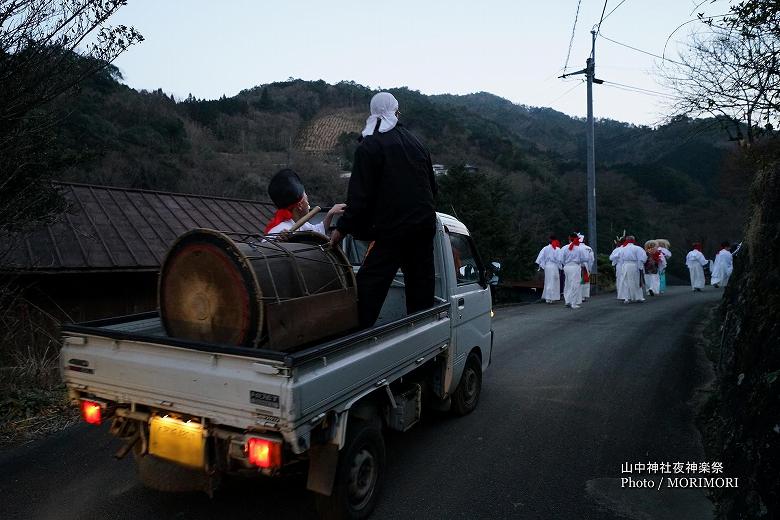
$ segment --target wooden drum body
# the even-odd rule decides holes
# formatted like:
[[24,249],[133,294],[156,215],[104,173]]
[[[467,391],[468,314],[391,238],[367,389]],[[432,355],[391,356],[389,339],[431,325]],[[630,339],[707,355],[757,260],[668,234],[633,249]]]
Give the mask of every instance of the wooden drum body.
[[261,235],[236,234],[206,229],[196,229],[183,234],[174,242],[161,267],[158,290],[160,314],[165,329],[169,336],[205,342],[288,351],[300,346],[356,328],[358,323],[355,278],[350,264],[340,249],[329,247],[326,236],[310,232],[293,233],[286,242],[267,239]]

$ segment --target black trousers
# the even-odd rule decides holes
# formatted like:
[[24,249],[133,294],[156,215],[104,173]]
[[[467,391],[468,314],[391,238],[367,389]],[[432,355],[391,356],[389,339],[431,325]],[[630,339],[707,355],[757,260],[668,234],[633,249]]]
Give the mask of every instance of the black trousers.
[[373,326],[378,317],[396,272],[400,268],[404,275],[407,315],[430,307],[434,304],[435,276],[433,245],[433,238],[435,234],[435,227],[425,226],[398,236],[377,239],[367,254],[361,267],[357,274],[358,306],[359,320],[361,328],[367,328]]

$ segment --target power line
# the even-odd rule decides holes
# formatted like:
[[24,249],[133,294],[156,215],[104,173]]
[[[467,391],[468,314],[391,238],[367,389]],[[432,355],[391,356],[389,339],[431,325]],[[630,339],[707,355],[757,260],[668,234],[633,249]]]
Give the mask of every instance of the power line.
[[608,2],[608,0],[605,0],[600,19],[597,25],[596,32],[597,36],[599,32],[600,31],[601,23],[603,22],[604,16]]
[[629,88],[623,88],[623,87],[605,83],[604,86],[614,89],[630,93],[639,94],[656,97],[663,97],[656,94],[647,92],[633,89]]
[[601,21],[599,24],[599,30],[601,23],[605,20],[613,13],[622,5],[628,0],[622,0],[617,6],[610,11],[607,15],[602,17]]
[[649,52],[627,44],[617,41],[606,36],[602,34],[600,34],[601,37],[613,43],[647,55],[672,63],[683,66],[690,67],[690,65],[663,57],[663,56]]
[[639,93],[647,94],[670,98],[676,97],[670,94],[652,90],[644,88],[615,82],[606,80],[603,80],[605,85],[608,85],[625,90],[630,90]]
[[565,72],[568,67],[568,64],[573,44],[578,17],[582,0],[578,0],[577,8],[573,25],[570,41],[563,71]]
[[582,80],[580,80],[572,87],[568,89],[563,93],[551,101],[546,104],[550,106],[570,93],[578,87],[580,87],[585,82]]
[[670,40],[675,33],[680,29],[686,25],[693,22],[700,21],[704,22],[705,20],[711,22],[717,18],[721,18],[729,16],[730,12],[725,14],[699,17],[684,22],[676,27],[668,36],[665,42],[664,46],[663,55],[665,55],[666,49]]
[[668,97],[675,97],[670,94],[641,87],[634,86],[606,80],[604,80],[604,84],[612,85],[624,88],[661,96]]

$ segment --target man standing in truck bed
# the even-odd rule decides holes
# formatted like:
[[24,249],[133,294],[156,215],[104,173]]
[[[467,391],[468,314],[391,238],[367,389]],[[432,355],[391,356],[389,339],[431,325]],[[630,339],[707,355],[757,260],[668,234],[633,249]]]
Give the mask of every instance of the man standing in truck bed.
[[331,237],[331,244],[337,244],[345,234],[352,234],[356,239],[374,241],[357,275],[359,321],[362,328],[371,327],[376,321],[395,274],[400,267],[404,274],[407,314],[432,307],[434,298],[434,269],[433,240],[436,222],[434,199],[437,190],[430,155],[421,142],[398,122],[398,102],[391,93],[381,92],[373,97],[370,104],[371,113],[362,132],[362,140],[356,151],[352,173],[349,183],[346,209]]

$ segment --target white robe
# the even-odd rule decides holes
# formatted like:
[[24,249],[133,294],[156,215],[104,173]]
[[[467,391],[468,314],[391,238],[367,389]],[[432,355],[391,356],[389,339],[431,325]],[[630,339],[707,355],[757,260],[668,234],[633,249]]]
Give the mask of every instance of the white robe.
[[[289,219],[278,224],[269,231],[267,235],[273,234],[277,234],[290,229],[295,224],[295,220]],[[323,223],[313,224],[306,222],[297,231],[313,231],[327,236]]]
[[555,249],[550,245],[546,245],[539,253],[536,262],[544,271],[545,277],[543,293],[541,297],[547,301],[560,301],[560,279],[559,270],[561,269],[560,258],[561,248]]
[[619,298],[625,301],[643,301],[644,299],[642,287],[640,285],[640,273],[644,268],[644,264],[647,259],[647,255],[644,249],[634,244],[629,243],[613,253],[619,266],[617,281]]
[[[672,257],[671,251],[667,248],[663,247],[659,247],[659,249],[662,253],[663,259],[663,267],[659,271],[659,275],[664,276],[665,270],[668,263],[668,259]],[[666,287],[666,283],[664,283],[664,288]]]
[[570,248],[570,245],[566,245],[561,248],[561,253],[560,260],[564,267],[565,280],[564,291],[564,299],[566,303],[574,308],[578,307],[582,300],[582,295],[580,287],[581,277],[581,267],[587,262],[587,256],[585,251],[580,245]]
[[689,252],[686,256],[686,264],[689,268],[691,285],[692,289],[701,289],[704,287],[705,281],[703,266],[707,264],[707,261],[702,253],[695,249]]
[[645,273],[644,278],[645,276],[645,282],[648,292],[651,291],[657,296],[660,292],[660,275],[656,273],[656,274]]
[[615,268],[616,282],[616,289],[617,293],[616,297],[621,300],[626,299],[625,293],[622,286],[619,282],[621,269],[621,262],[619,253],[622,247],[618,246],[612,252],[609,257],[612,263]]
[[657,273],[653,274],[645,272],[645,283],[647,292],[652,291],[654,295],[660,294],[660,275],[665,269],[667,264],[664,248],[659,248],[660,254]]
[[[585,265],[589,275],[591,272],[592,274],[595,263],[595,256],[591,247],[585,244],[581,244],[581,246],[585,251],[587,257],[587,261]],[[591,285],[589,281],[581,284],[582,298],[585,299],[590,297],[590,293]]]
[[711,285],[715,285],[718,284],[725,287],[728,283],[730,277],[733,271],[733,257],[729,250],[723,249],[716,255],[711,276]]

